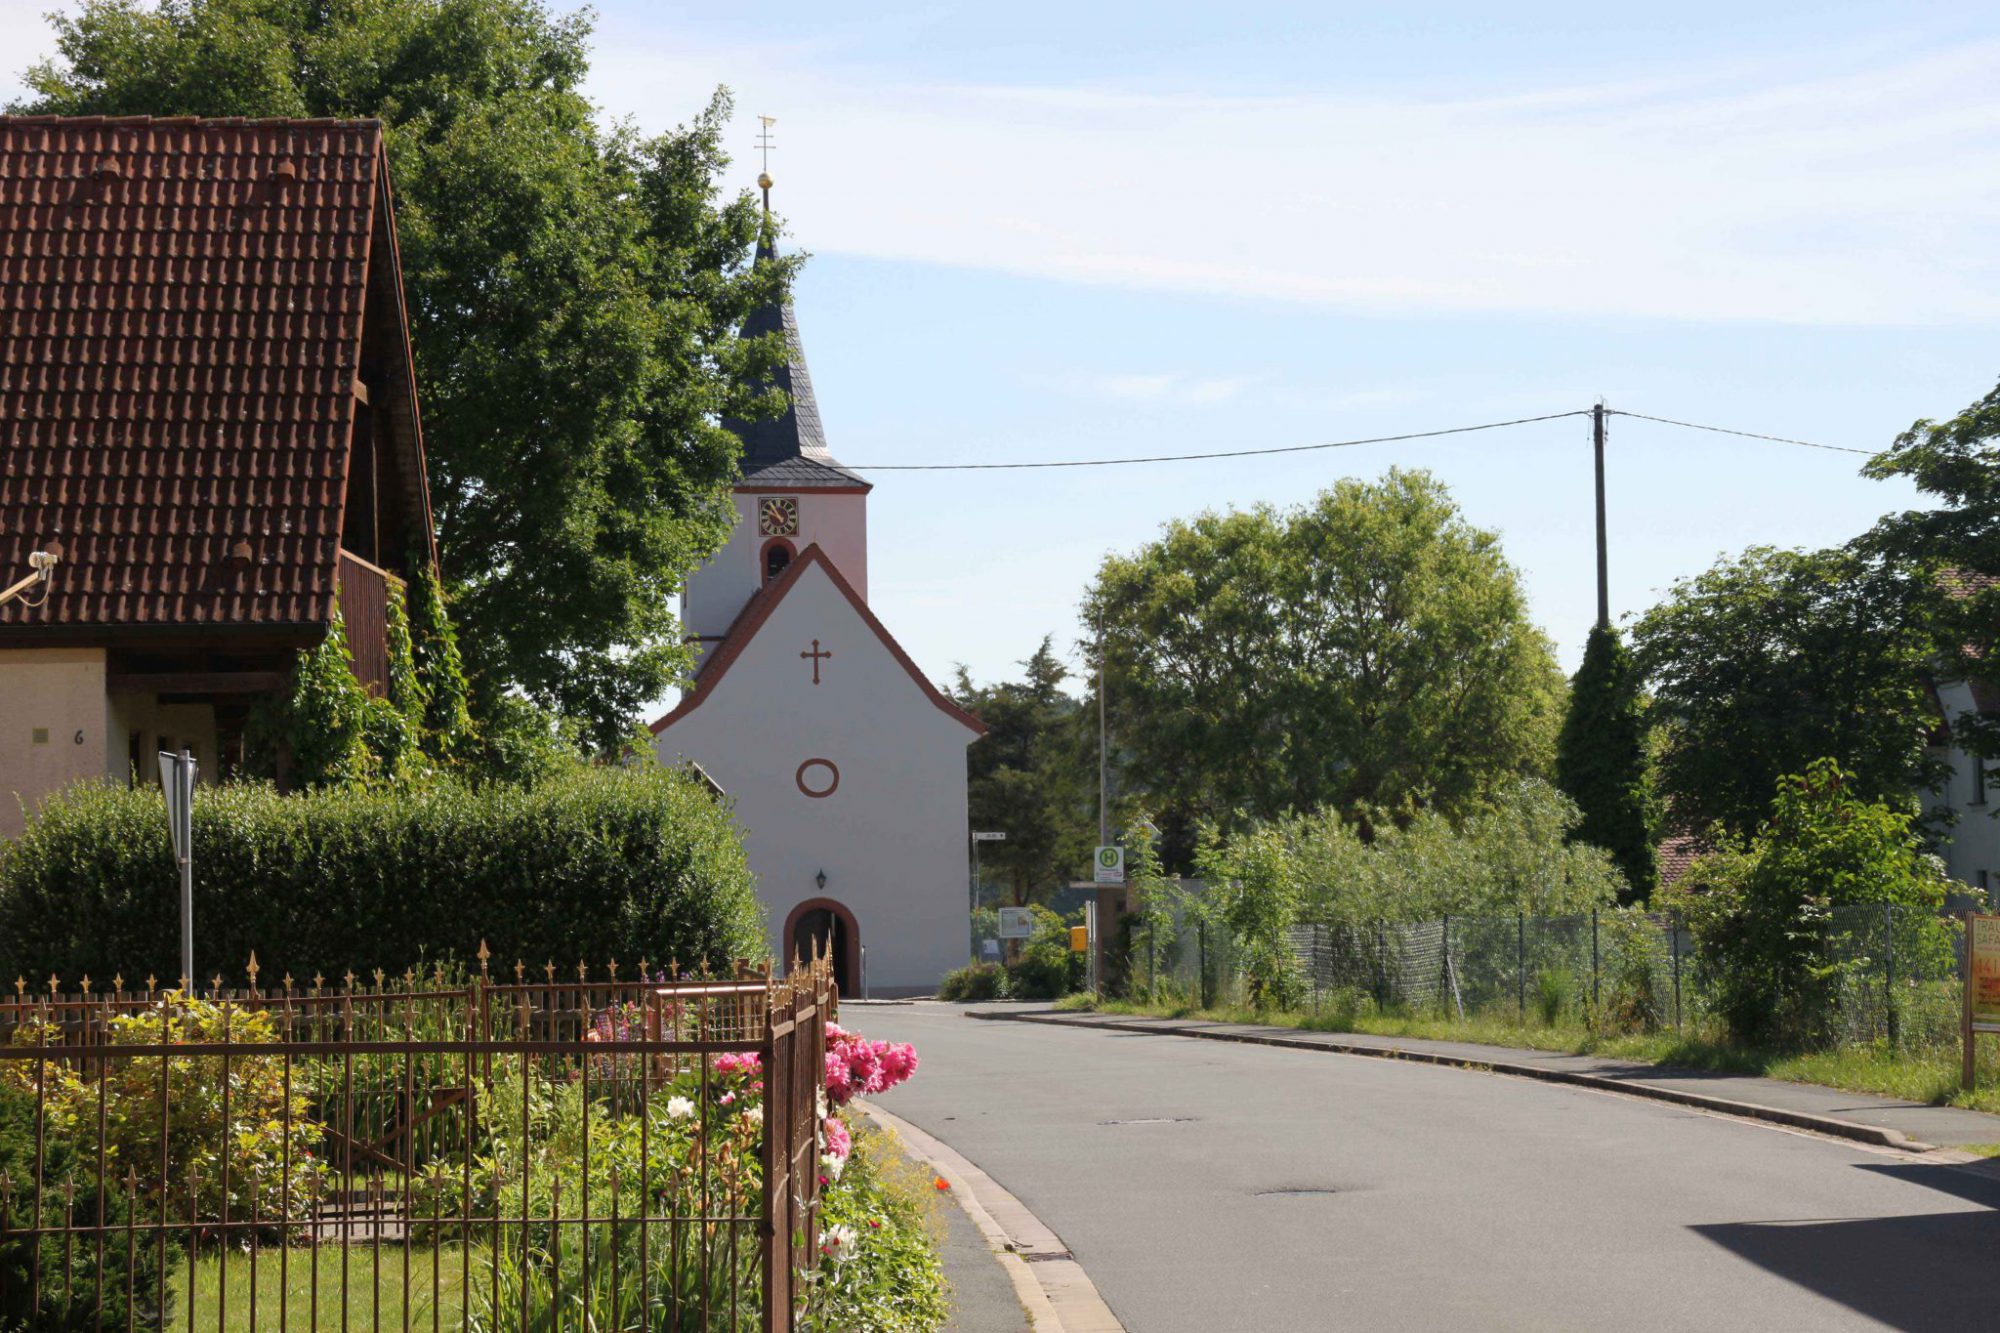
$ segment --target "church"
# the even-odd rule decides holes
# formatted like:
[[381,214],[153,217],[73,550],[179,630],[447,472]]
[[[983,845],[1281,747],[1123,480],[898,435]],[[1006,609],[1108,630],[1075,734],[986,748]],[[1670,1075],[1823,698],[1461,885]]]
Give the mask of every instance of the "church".
[[[834,459],[826,443],[792,307],[788,301],[760,309],[746,322],[745,335],[779,334],[787,353],[773,377],[790,402],[778,418],[728,424],[743,440],[742,476],[733,493],[738,520],[726,545],[687,581],[680,618],[698,653],[695,677],[677,707],[652,724],[655,752],[662,763],[696,762],[731,798],[770,924],[772,952],[783,960],[829,949],[841,994],[880,997],[932,993],[943,974],[968,960],[966,747],[985,732],[984,724],[944,695],[903,650],[868,605],[867,500],[872,484]],[[768,239],[759,247],[759,263],[773,257]]]

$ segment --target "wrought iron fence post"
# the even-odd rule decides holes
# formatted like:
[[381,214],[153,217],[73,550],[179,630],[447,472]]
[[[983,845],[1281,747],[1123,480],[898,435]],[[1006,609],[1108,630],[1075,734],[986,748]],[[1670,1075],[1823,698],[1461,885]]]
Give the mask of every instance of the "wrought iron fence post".
[[1517,1006],[1519,1023],[1525,1026],[1525,994],[1526,984],[1525,961],[1525,913],[1517,913]]
[[1669,914],[1670,942],[1673,977],[1675,1022],[1677,1032],[1682,1030],[1682,1020],[1681,957],[1679,947],[1680,917],[1677,912]]
[[1885,972],[1884,979],[1885,1013],[1888,1040],[1892,1050],[1899,1044],[1899,1026],[1895,998],[1895,964],[1894,919],[1895,907],[1893,903],[1884,903],[1885,934]]

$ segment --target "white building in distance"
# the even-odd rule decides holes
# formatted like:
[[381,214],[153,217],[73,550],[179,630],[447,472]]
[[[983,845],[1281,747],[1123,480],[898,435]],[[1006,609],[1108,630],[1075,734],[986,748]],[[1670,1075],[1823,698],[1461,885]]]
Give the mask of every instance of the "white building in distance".
[[842,995],[864,993],[875,996],[928,993],[967,957],[967,747],[986,727],[946,697],[914,664],[868,607],[866,503],[871,484],[834,460],[827,448],[792,308],[788,302],[765,307],[748,320],[746,334],[781,333],[788,355],[773,377],[790,402],[780,418],[728,423],[744,441],[743,476],[734,491],[738,522],[725,547],[690,578],[682,602],[682,623],[700,647],[694,684],[673,710],[653,724],[655,754],[663,764],[694,760],[731,797],[770,923],[772,953],[785,961],[829,949]]

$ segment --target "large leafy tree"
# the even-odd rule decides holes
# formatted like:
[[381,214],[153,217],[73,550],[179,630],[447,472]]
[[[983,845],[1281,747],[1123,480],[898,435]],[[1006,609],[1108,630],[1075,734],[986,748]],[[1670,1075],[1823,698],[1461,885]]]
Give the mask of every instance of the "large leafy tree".
[[[1989,678],[2000,655],[2000,387],[1946,421],[1920,420],[1866,465],[1865,472],[1875,477],[1906,476],[1938,506],[1888,515],[1856,544],[1860,549],[1907,562],[1927,574],[1910,594],[1933,619],[1938,671],[1948,675]],[[2000,757],[2000,716],[1972,713],[1951,720],[1956,740],[1986,758]]]
[[1600,624],[1591,630],[1581,665],[1571,684],[1568,708],[1558,742],[1556,764],[1557,785],[1576,803],[1581,816],[1573,838],[1607,849],[1626,878],[1629,898],[1641,901],[1650,894],[1658,876],[1651,838],[1651,787],[1648,766],[1646,727],[1639,674],[1631,656],[1615,629]]
[[1850,790],[1861,800],[1909,804],[1916,793],[1936,787],[1941,775],[1927,745],[1937,717],[1927,679],[1933,642],[1924,614],[1923,578],[1848,549],[1812,552],[1757,547],[1674,586],[1668,597],[1641,618],[1634,633],[1638,660],[1652,687],[1654,713],[1667,729],[1658,762],[1659,789],[1671,825],[1696,831],[1716,824],[1738,836],[1751,836],[1768,820],[1780,779],[1829,758],[1847,771]]
[[738,447],[716,418],[770,409],[756,385],[775,349],[736,338],[742,317],[788,275],[783,264],[752,270],[744,262],[760,221],[749,196],[718,197],[727,96],[719,90],[685,127],[654,137],[603,122],[583,91],[590,24],[584,13],[559,16],[529,0],[86,0],[55,19],[59,57],[27,72],[33,96],[18,109],[39,113],[382,118],[391,164],[440,542],[466,659],[489,706],[510,686],[592,725],[600,741],[612,740],[687,664],[670,606],[681,579],[727,535],[722,490],[734,471]]
[[1167,829],[1170,859],[1192,825],[1206,819],[1229,829],[1244,815],[1267,819],[1328,805],[1349,814],[1432,802],[1456,810],[1503,780],[1546,770],[1558,722],[1563,684],[1546,638],[1528,619],[1523,591],[1494,534],[1467,524],[1442,484],[1425,472],[1391,471],[1378,482],[1342,481],[1304,507],[1208,513],[1168,524],[1159,538],[1135,553],[1107,558],[1087,599],[1085,618],[1102,631],[1110,713],[1127,786],[1149,791]]
[[1023,678],[978,687],[961,667],[953,693],[956,701],[986,721],[990,731],[969,752],[969,809],[973,829],[1005,832],[1006,841],[986,843],[981,850],[981,874],[1000,878],[1012,903],[1025,904],[1042,898],[1085,870],[1095,838],[1095,760],[1083,705],[1061,687],[1068,673],[1046,637],[1031,657],[1022,663]]

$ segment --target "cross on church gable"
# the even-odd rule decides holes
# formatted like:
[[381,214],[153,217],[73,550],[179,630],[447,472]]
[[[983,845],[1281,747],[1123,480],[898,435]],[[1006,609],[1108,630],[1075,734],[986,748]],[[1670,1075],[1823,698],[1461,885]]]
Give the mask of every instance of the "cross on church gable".
[[801,651],[799,655],[802,659],[810,659],[812,666],[812,683],[817,686],[821,683],[820,674],[820,662],[824,659],[830,659],[833,655],[830,650],[821,650],[819,639],[813,638],[811,651]]

